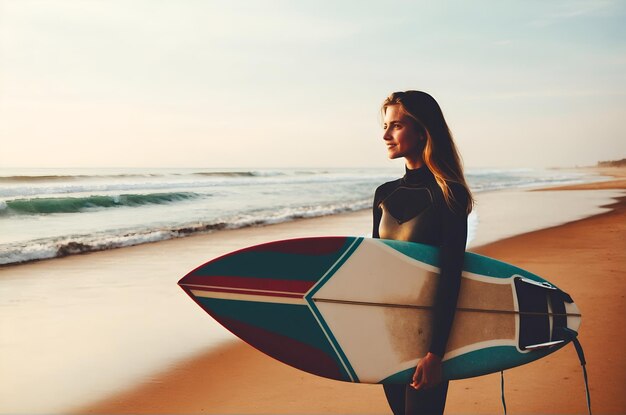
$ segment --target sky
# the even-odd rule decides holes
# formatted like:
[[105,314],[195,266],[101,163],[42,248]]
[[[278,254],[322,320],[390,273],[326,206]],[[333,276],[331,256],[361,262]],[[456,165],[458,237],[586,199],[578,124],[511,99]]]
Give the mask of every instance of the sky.
[[625,129],[626,101],[626,3],[622,0],[367,1],[53,0],[0,0],[0,167],[383,167],[391,165],[383,144],[379,105],[392,91],[416,89],[428,92],[439,101],[467,167],[571,167],[626,157]]

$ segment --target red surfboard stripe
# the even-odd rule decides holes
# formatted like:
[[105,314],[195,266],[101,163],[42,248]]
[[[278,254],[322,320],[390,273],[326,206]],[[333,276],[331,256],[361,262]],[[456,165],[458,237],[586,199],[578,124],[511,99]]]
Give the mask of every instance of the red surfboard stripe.
[[329,378],[346,381],[347,379],[342,374],[337,361],[325,353],[321,350],[286,336],[268,331],[261,328],[250,325],[241,321],[214,315],[214,318],[230,331],[234,333],[240,338],[250,344],[257,349],[287,364],[305,371]]
[[230,288],[236,288],[254,290],[262,290],[276,292],[285,292],[303,294],[309,291],[309,290],[317,281],[284,280],[246,277],[232,276],[211,276],[187,275],[184,279],[184,285],[208,286]]
[[289,254],[318,255],[324,255],[333,254],[341,250],[347,241],[347,237],[323,237],[318,238],[310,238],[296,239],[274,242],[260,245],[252,247],[246,250],[257,252],[275,252]]
[[[253,291],[241,289],[222,288],[201,286],[197,288],[199,290],[209,292],[215,292],[228,293],[249,295],[264,296],[276,297],[295,298],[303,298],[303,294],[290,294],[271,291]],[[194,286],[186,286],[191,290],[196,289]]]

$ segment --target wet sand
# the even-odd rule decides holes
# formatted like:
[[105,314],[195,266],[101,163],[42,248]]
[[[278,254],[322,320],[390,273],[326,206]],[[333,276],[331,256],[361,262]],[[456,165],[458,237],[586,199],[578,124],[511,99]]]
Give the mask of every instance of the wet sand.
[[[606,206],[606,212],[564,224],[502,239],[469,250],[515,264],[550,280],[571,294],[583,313],[583,322],[579,338],[585,350],[594,413],[626,413],[626,395],[622,392],[626,381],[626,359],[622,352],[625,348],[626,318],[623,310],[626,305],[626,200],[624,179],[609,182],[563,187],[558,189],[594,192],[603,189],[619,190],[622,195]],[[200,352],[179,362],[169,369],[152,375],[123,392],[79,409],[75,413],[220,413],[289,414],[294,413],[377,414],[390,413],[380,386],[342,383],[310,375],[277,362],[237,339]],[[569,346],[541,360],[505,372],[507,408],[509,413],[587,413],[582,372],[573,346]],[[446,413],[502,413],[499,373],[482,377],[451,382]],[[354,213],[348,227],[363,224],[366,218]],[[621,169],[616,175],[624,175]]]

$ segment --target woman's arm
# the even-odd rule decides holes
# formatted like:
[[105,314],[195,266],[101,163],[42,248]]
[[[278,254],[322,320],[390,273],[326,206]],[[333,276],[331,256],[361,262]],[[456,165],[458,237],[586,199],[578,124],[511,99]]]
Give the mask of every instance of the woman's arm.
[[455,313],[460,286],[467,235],[467,214],[465,208],[467,204],[467,194],[463,186],[452,186],[451,187],[454,198],[452,210],[443,200],[440,206],[442,210],[442,235],[439,258],[440,262],[440,275],[435,297],[433,316],[433,330],[429,353],[419,361],[411,386],[417,389],[428,388],[435,385],[441,381],[441,363],[446,347]]
[[440,275],[434,303],[433,332],[429,351],[441,358],[443,357],[455,313],[460,286],[467,236],[467,218],[466,207],[468,198],[465,189],[461,186],[452,185],[451,189],[454,197],[452,210],[444,202],[442,220],[442,236],[439,259],[440,263]]
[[382,211],[380,207],[380,197],[381,187],[376,189],[374,197],[372,210],[373,214],[373,221],[372,238],[380,238],[379,231],[379,226],[381,219],[382,215]]

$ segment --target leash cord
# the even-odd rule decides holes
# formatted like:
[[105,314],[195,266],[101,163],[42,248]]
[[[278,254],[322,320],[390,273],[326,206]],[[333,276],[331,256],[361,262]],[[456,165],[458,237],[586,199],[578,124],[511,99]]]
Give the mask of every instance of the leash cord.
[[582,368],[586,394],[587,406],[589,415],[592,415],[591,406],[590,395],[588,383],[588,378],[586,368],[586,363],[584,355],[582,346],[576,336],[572,340],[580,361]]
[[[575,348],[580,361],[581,366],[583,371],[583,375],[585,387],[588,414],[592,415],[590,395],[588,381],[588,377],[586,369],[586,362],[582,346],[579,341],[577,337],[573,337],[572,342]],[[504,374],[501,370],[501,399],[504,411],[504,415],[508,414],[505,400],[504,383]]]
[[504,415],[506,415],[507,414],[507,410],[506,406],[504,388],[504,375],[502,370],[501,373],[501,397],[504,413]]

